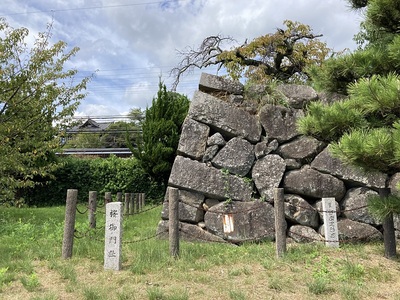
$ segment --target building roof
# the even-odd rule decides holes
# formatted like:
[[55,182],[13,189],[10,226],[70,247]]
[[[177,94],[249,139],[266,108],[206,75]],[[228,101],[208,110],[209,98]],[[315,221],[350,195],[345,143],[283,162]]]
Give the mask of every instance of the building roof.
[[97,122],[92,119],[88,118],[83,124],[77,125],[69,129],[67,129],[67,133],[72,133],[91,132],[101,132],[106,130],[112,123],[113,122]]

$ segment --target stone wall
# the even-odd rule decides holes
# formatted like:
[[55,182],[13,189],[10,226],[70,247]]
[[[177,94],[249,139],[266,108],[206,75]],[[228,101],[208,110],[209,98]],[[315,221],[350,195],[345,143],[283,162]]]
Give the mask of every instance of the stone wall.
[[[277,87],[286,105],[266,104],[260,108],[255,107],[255,102],[245,98],[243,85],[215,76],[202,73],[198,90],[194,95],[187,118],[184,123],[176,157],[169,180],[169,187],[179,188],[179,212],[181,235],[184,239],[239,243],[246,241],[257,241],[274,238],[274,221],[273,192],[276,187],[284,187],[285,199],[285,213],[287,224],[287,235],[296,241],[324,240],[321,197],[334,197],[337,203],[338,225],[340,238],[358,240],[381,239],[380,225],[368,212],[366,207],[368,195],[377,194],[377,189],[395,185],[400,178],[397,174],[390,178],[384,173],[366,173],[359,169],[346,166],[330,155],[327,145],[313,138],[300,135],[296,128],[296,122],[304,113],[303,108],[311,101],[321,100],[329,102],[335,100],[333,96],[319,95],[309,86],[285,85]],[[168,189],[158,229],[159,234],[168,229]],[[229,221],[232,228],[226,227]]]

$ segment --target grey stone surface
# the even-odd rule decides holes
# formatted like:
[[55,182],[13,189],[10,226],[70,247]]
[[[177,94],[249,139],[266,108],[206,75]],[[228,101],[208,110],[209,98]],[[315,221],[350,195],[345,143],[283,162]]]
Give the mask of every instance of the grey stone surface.
[[317,210],[313,207],[305,200],[301,197],[297,195],[289,194],[284,195],[285,201],[284,208],[285,206],[285,215],[287,219],[295,223],[317,229],[319,225],[319,216]]
[[304,115],[303,111],[298,109],[288,108],[282,106],[276,105],[267,104],[261,108],[259,113],[260,121],[269,139],[277,139],[278,143],[286,142],[301,134],[297,130],[296,124],[298,119]]
[[391,193],[396,195],[400,196],[400,190],[399,186],[400,180],[400,173],[394,173],[390,178],[388,186],[391,189]]
[[260,140],[261,132],[261,126],[257,116],[249,114],[249,113],[239,108],[234,107],[228,103],[220,100],[217,98],[196,90],[188,112],[189,117],[206,124],[218,131],[225,136],[234,137],[236,136],[245,138],[251,142],[257,142]]
[[293,140],[280,146],[277,151],[278,154],[285,159],[294,159],[304,164],[309,163],[313,160],[318,153],[323,150],[326,144],[312,137],[300,136]]
[[[208,232],[201,227],[196,225],[180,222],[179,225],[180,235],[180,239],[190,242],[208,242],[227,243],[225,240],[215,235]],[[157,238],[162,239],[169,239],[169,220],[161,220],[158,224],[156,234],[157,234]]]
[[259,159],[267,155],[276,150],[279,146],[278,142],[277,140],[273,140],[269,142],[268,143],[267,139],[256,144],[254,150],[256,158]]
[[244,88],[243,84],[238,81],[234,81],[218,76],[205,73],[202,73],[200,79],[199,90],[205,92],[226,92],[230,94],[235,94],[239,95],[243,94]]
[[329,147],[327,147],[317,156],[311,164],[311,167],[324,173],[329,173],[333,175],[350,183],[355,183],[358,185],[362,184],[369,187],[378,188],[384,188],[387,180],[387,175],[383,173],[379,172],[368,172],[364,171],[360,168],[349,166],[342,163],[339,159],[335,158],[331,155],[329,151]]
[[181,156],[177,156],[174,162],[169,180],[169,185],[175,187],[191,191],[196,191],[203,194],[207,197],[223,200],[230,197],[233,200],[246,201],[250,201],[252,192],[252,187],[244,179],[234,175],[225,174],[220,170],[202,163]]
[[318,95],[319,101],[320,101],[325,104],[329,104],[329,105],[335,102],[343,100],[347,98],[347,96],[345,95],[340,94],[336,93],[320,92]]
[[300,169],[302,167],[302,163],[298,161],[295,159],[285,159],[286,166],[286,170],[291,170]]
[[320,242],[321,242],[325,239],[315,230],[307,226],[299,225],[294,225],[289,228],[288,232],[288,236],[292,238],[295,241],[299,243]]
[[269,202],[273,202],[274,189],[278,187],[281,181],[285,171],[286,165],[284,160],[278,155],[274,154],[270,154],[256,161],[253,167],[252,172],[252,178],[259,193],[263,197]]
[[242,176],[245,176],[250,170],[252,168],[255,157],[254,152],[254,146],[249,142],[241,138],[233,138],[227,142],[227,143],[217,154],[212,160],[212,164],[216,167],[220,169],[227,169],[230,173]]
[[342,202],[341,207],[342,205],[343,215],[347,218],[356,221],[373,225],[378,225],[380,222],[371,216],[371,215],[368,211],[368,197],[374,195],[378,195],[378,193],[372,190],[365,187],[360,187],[358,188],[353,188],[348,190]]
[[286,100],[290,107],[301,109],[306,107],[309,102],[314,101],[318,99],[318,95],[312,87],[304,85],[288,84],[282,84],[275,89],[280,92],[287,98]]
[[219,147],[220,146],[214,145],[206,148],[206,150],[202,159],[202,162],[210,162],[215,156],[218,152],[219,151]]
[[[247,241],[259,241],[268,239],[270,240],[274,239],[275,235],[274,207],[266,202],[250,201],[252,202],[237,202],[233,201],[231,204],[221,203],[210,208],[206,213],[204,218],[207,230],[212,233],[233,243],[241,243]],[[225,215],[230,215],[233,222],[233,231],[229,233],[224,232],[224,226],[223,224]]]
[[[383,239],[382,233],[374,227],[368,224],[362,223],[348,219],[342,219],[338,221],[339,240],[348,243],[358,243],[364,241],[377,241]],[[324,226],[321,226],[319,231],[322,236],[325,236],[325,231]]]
[[290,193],[297,194],[314,198],[334,197],[336,201],[340,201],[345,194],[346,190],[344,183],[340,180],[333,176],[328,174],[324,174],[305,165],[299,170],[295,170],[286,172],[283,180],[283,185],[286,193]]
[[[179,209],[178,207],[179,213],[179,220],[184,222],[197,223],[203,220],[204,216],[204,210],[202,205],[205,198],[203,194],[196,192],[192,192],[183,190],[179,190]],[[169,191],[170,187],[168,187],[165,196],[161,215],[162,219],[169,219]]]
[[222,135],[218,132],[208,138],[207,142],[207,146],[211,146],[218,145],[216,146],[222,147],[226,145],[226,142]]
[[189,118],[186,118],[183,124],[182,131],[177,150],[177,153],[180,155],[187,156],[194,159],[198,160],[202,158],[205,152],[206,148],[207,141],[209,136],[210,128],[206,125],[198,122]]

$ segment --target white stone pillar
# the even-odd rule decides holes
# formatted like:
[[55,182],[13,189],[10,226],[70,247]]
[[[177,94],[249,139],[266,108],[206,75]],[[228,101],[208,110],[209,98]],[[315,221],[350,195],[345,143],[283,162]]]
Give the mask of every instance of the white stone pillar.
[[123,202],[112,202],[107,204],[106,205],[106,214],[105,237],[104,264],[104,269],[115,270],[117,271],[121,269],[121,263],[122,259],[121,254],[122,246],[122,232],[123,210]]
[[325,238],[325,242],[326,246],[333,247],[339,247],[338,227],[337,224],[336,205],[335,198],[322,198],[323,216],[324,222]]

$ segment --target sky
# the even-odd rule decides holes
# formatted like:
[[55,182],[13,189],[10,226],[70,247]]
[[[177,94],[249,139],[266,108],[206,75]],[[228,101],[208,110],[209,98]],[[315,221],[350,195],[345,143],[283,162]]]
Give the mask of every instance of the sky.
[[[171,69],[177,66],[181,58],[177,51],[189,48],[197,48],[206,37],[217,34],[233,37],[240,44],[266,34],[275,32],[276,28],[283,28],[283,21],[287,19],[310,25],[314,34],[323,34],[322,40],[335,51],[354,50],[356,46],[353,37],[359,30],[359,25],[363,18],[362,13],[351,10],[346,0],[162,0],[27,0],[2,0],[0,15],[14,28],[24,27],[29,29],[30,35],[28,42],[32,43],[39,32],[46,31],[48,23],[53,22],[52,42],[63,41],[68,44],[68,48],[79,47],[80,51],[69,61],[67,67],[79,70],[76,79],[94,75],[87,87],[87,96],[80,105],[75,115],[84,117],[115,116],[124,116],[132,109],[149,107],[157,93],[160,80],[166,84],[168,90],[173,80],[170,76]],[[194,91],[198,89],[200,74],[204,72],[218,75],[218,71],[214,68],[198,70],[183,76],[176,91],[192,98]]]

